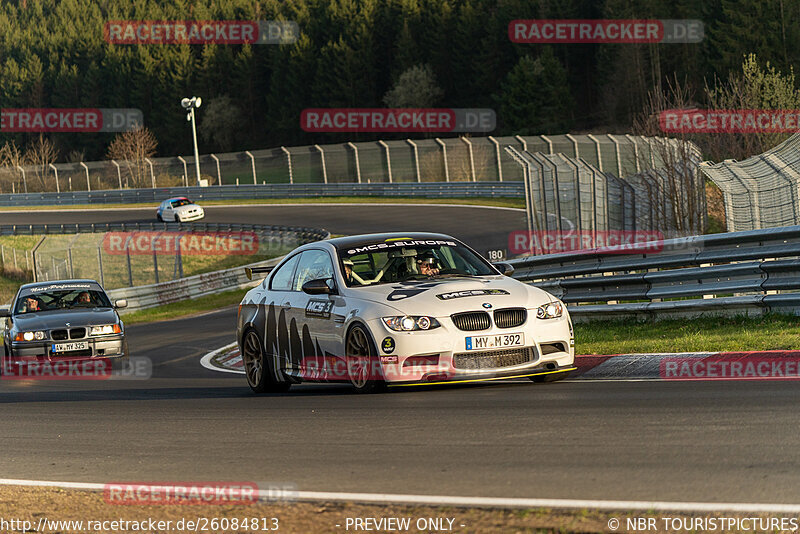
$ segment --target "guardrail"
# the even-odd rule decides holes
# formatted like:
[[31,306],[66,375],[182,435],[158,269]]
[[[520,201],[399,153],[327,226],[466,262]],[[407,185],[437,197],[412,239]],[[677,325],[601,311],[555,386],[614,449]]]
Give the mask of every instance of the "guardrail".
[[275,266],[284,256],[239,267],[191,276],[168,282],[156,284],[111,290],[107,292],[112,300],[127,299],[128,307],[121,311],[123,315],[133,311],[172,303],[230,290],[252,287],[260,283],[260,279],[251,281],[246,276],[244,267]]
[[660,252],[611,253],[607,250],[586,250],[573,253],[551,254],[509,261],[515,268],[514,277],[551,292],[567,304],[571,315],[577,320],[608,318],[646,318],[689,317],[704,314],[760,314],[771,312],[800,314],[800,225],[780,228],[682,238],[640,245],[640,251],[660,247]]
[[232,185],[201,187],[172,187],[152,189],[133,189],[90,191],[4,194],[0,194],[0,206],[16,206],[109,204],[116,203],[131,204],[146,203],[155,204],[167,198],[179,196],[186,196],[196,201],[286,198],[303,198],[353,196],[399,197],[417,196],[438,198],[467,197],[505,197],[522,198],[524,194],[523,182],[433,182],[429,183],[361,183],[321,184],[270,184]]

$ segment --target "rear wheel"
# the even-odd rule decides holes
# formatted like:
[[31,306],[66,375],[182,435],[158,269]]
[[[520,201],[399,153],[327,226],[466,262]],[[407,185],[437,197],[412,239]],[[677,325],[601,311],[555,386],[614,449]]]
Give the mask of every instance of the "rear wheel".
[[291,384],[287,382],[281,382],[275,378],[275,371],[272,364],[272,358],[267,356],[263,350],[261,341],[255,330],[248,330],[244,336],[242,346],[242,357],[247,378],[248,384],[255,393],[280,392],[284,392],[289,390]]
[[360,393],[371,393],[384,390],[387,385],[380,374],[380,366],[377,360],[377,352],[366,329],[360,325],[355,325],[348,334],[345,346],[348,377],[354,389]]

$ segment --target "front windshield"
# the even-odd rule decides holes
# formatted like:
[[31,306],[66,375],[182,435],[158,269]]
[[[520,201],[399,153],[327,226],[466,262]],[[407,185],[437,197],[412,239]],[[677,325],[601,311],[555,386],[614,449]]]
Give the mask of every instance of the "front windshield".
[[[342,264],[342,270],[347,286],[351,287],[437,278],[465,276],[482,276],[499,274],[487,262],[465,247],[454,242],[450,244],[417,244],[422,242],[411,241],[408,246],[399,246],[383,243],[339,251]],[[363,250],[372,248],[376,250]]]
[[193,203],[190,200],[186,199],[179,199],[177,200],[173,200],[171,203],[173,207],[179,207],[191,204]]
[[28,292],[20,296],[15,307],[15,314],[21,314],[80,308],[111,307],[111,303],[104,291],[85,289],[78,290],[59,290],[36,292],[37,293]]

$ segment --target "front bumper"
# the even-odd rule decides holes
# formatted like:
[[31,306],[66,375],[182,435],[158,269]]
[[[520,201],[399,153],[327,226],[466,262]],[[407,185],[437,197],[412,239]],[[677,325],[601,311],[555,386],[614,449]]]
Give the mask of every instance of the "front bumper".
[[189,222],[199,220],[204,218],[204,211],[199,211],[201,212],[190,214],[179,214],[178,217],[179,222]]
[[125,356],[125,348],[124,335],[114,335],[73,340],[69,342],[88,342],[88,349],[75,351],[53,352],[53,344],[68,342],[68,341],[10,342],[14,358],[35,358],[41,360],[56,361],[79,358],[117,358]]
[[[375,338],[378,354],[380,378],[388,383],[422,383],[479,381],[568,371],[574,367],[574,342],[569,316],[544,320],[537,319],[529,314],[527,322],[517,328],[501,329],[495,327],[479,331],[463,331],[456,328],[449,318],[437,318],[443,326],[429,331],[397,332],[388,329],[381,320],[370,321],[368,325]],[[518,347],[474,350],[467,348],[467,338],[477,336],[501,336],[520,332],[524,337],[523,345]]]

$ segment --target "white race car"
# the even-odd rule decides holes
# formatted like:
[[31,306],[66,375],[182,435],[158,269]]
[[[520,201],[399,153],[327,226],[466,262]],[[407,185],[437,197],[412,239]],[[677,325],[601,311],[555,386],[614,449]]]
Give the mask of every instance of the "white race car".
[[[552,381],[566,377],[574,368],[573,328],[565,305],[545,291],[508,277],[514,271],[509,264],[498,264],[503,273],[463,243],[447,235],[423,233],[396,233],[352,236],[305,244],[286,256],[259,285],[248,292],[238,307],[237,338],[249,385],[256,393],[286,391],[291,384],[303,382],[348,382],[359,392],[375,391],[385,387],[448,382],[466,382],[526,377],[536,381]],[[248,275],[268,270],[251,269]]]
[[198,220],[204,218],[204,212],[203,208],[185,197],[176,197],[165,200],[160,204],[156,214],[158,221],[165,222],[189,222]]

